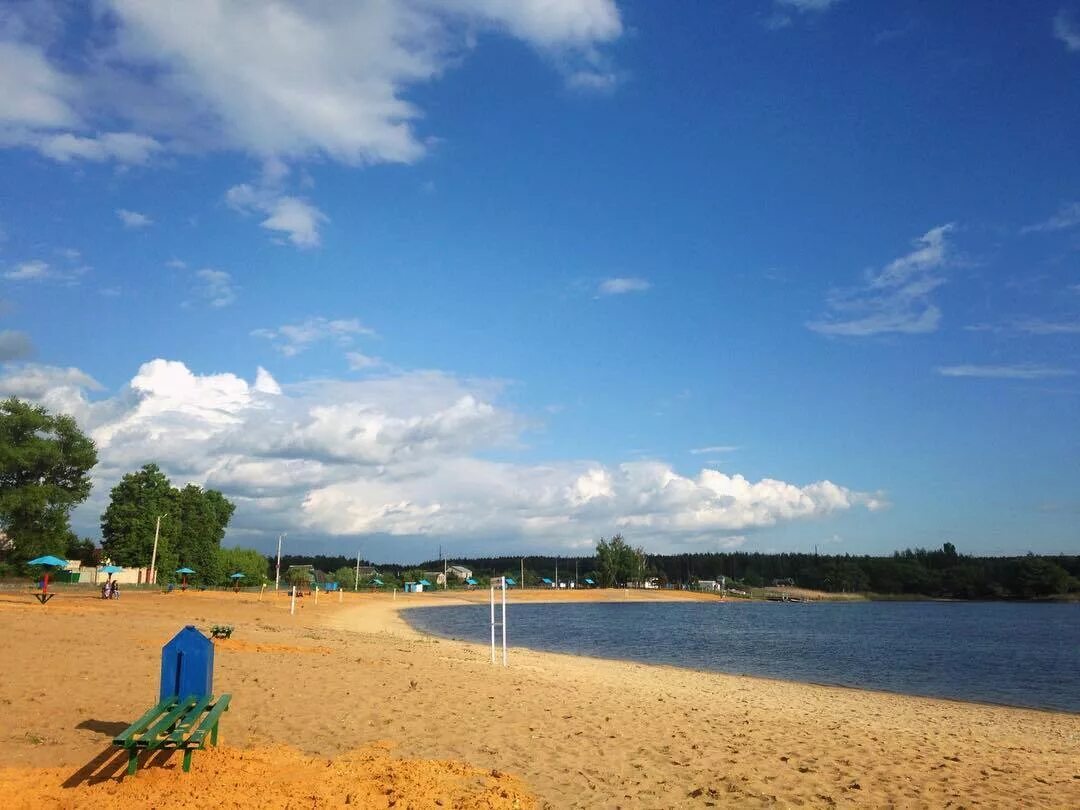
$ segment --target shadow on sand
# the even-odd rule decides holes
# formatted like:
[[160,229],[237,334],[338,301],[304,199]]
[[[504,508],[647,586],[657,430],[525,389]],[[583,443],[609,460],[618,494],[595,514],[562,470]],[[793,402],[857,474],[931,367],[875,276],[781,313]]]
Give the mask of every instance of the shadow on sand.
[[[109,781],[119,782],[125,777],[128,757],[127,751],[110,745],[92,759],[69,776],[62,784],[62,788],[75,788],[83,784],[94,785]],[[138,755],[139,771],[150,766],[163,768],[173,752],[171,749],[161,749],[151,752],[143,752]]]

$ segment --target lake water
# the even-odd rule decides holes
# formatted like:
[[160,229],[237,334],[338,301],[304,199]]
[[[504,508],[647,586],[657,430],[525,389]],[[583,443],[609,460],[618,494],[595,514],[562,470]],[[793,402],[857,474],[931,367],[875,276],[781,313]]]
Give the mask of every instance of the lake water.
[[[508,646],[793,680],[1080,713],[1080,604],[1053,604],[904,602],[804,603],[663,603],[509,604],[508,609]],[[408,609],[402,614],[416,629],[436,635],[484,643],[490,640],[488,605]]]

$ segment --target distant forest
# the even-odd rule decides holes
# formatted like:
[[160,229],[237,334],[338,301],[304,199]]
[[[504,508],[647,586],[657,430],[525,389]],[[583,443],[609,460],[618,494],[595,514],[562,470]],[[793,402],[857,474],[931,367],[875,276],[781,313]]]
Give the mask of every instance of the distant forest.
[[[727,579],[729,585],[755,587],[784,583],[827,592],[861,592],[885,595],[915,595],[937,598],[978,599],[1029,599],[1080,593],[1080,555],[997,557],[982,557],[959,554],[948,542],[940,550],[910,549],[885,557],[786,553],[774,554],[735,552],[644,556],[645,576],[656,579],[661,586],[692,587],[700,580]],[[476,578],[486,581],[489,576],[508,575],[518,579],[524,564],[526,585],[538,585],[543,577],[554,579],[557,564],[560,581],[572,580],[576,569],[579,583],[588,577],[599,581],[597,557],[508,556],[477,558],[455,558],[449,561],[472,569]],[[355,566],[355,557],[282,556],[282,575],[289,565],[311,565],[327,574]],[[433,560],[417,565],[376,564],[379,573],[394,578],[411,571],[442,571],[442,562]],[[269,557],[271,579],[275,561]]]

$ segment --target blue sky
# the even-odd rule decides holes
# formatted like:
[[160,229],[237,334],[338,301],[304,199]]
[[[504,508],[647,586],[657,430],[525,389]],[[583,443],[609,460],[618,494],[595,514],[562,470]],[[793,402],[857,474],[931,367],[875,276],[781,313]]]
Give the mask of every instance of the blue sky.
[[237,4],[202,0],[177,6],[103,0],[92,11],[30,1],[0,10],[0,389],[73,413],[100,444],[95,493],[74,519],[92,537],[109,489],[123,473],[155,460],[175,478],[220,488],[240,505],[229,540],[269,550],[284,530],[295,552],[363,551],[372,558],[421,559],[441,544],[460,554],[576,551],[616,531],[654,551],[787,550],[875,553],[951,541],[968,552],[1077,551],[1080,508],[1080,159],[1080,3],[956,4],[801,0],[663,4],[604,0]]

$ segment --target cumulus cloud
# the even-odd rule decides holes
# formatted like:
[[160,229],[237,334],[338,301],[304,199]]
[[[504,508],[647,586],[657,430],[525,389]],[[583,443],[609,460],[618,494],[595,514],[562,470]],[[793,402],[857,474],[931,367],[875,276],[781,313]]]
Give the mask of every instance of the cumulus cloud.
[[1066,49],[1071,52],[1080,52],[1080,27],[1069,12],[1065,9],[1060,9],[1053,19],[1053,28],[1054,36],[1065,45]]
[[237,289],[231,276],[228,272],[207,268],[199,270],[195,274],[197,284],[195,292],[199,300],[214,308],[219,308],[231,305],[237,298]]
[[20,331],[10,330],[1,330],[0,335],[0,363],[6,363],[23,360],[33,355],[34,348],[29,336]]
[[331,319],[321,316],[316,316],[295,324],[288,324],[275,328],[261,328],[253,331],[251,335],[272,341],[276,349],[286,356],[294,356],[306,350],[316,343],[329,340],[341,346],[349,346],[357,336],[374,336],[375,332],[361,323],[358,319]]
[[153,220],[145,214],[125,209],[117,209],[116,214],[125,227],[136,229],[146,227],[153,224]]
[[[571,76],[598,63],[600,46],[622,35],[622,23],[614,0],[436,0],[239,3],[216,0],[158,3],[141,0],[100,0],[101,13],[85,15],[57,2],[45,22],[37,2],[6,10],[10,21],[0,32],[0,141],[35,148],[58,160],[86,159],[143,162],[165,148],[235,149],[260,157],[323,157],[355,165],[382,162],[413,162],[425,154],[425,139],[414,130],[421,111],[405,97],[410,87],[435,79],[465,56],[477,33],[495,32],[526,42]],[[62,61],[52,54],[76,52],[80,58]]]
[[939,375],[950,377],[964,377],[1031,380],[1072,376],[1076,373],[1068,369],[1028,363],[1009,365],[990,365],[964,364],[938,367],[936,370]]
[[940,309],[932,302],[931,294],[946,281],[943,272],[950,258],[949,235],[954,226],[947,224],[932,229],[917,239],[911,252],[894,260],[882,268],[866,271],[863,285],[856,288],[833,291],[828,300],[829,312],[824,318],[806,324],[809,329],[825,334],[847,336],[866,336],[889,333],[912,334],[932,332],[938,328],[941,316]]
[[598,296],[607,296],[625,294],[635,292],[643,292],[649,290],[652,285],[648,280],[638,277],[616,277],[604,279],[598,286],[597,291]]
[[491,460],[491,451],[513,449],[528,422],[498,403],[501,387],[493,381],[464,380],[438,372],[410,372],[357,381],[321,380],[282,386],[261,368],[253,384],[231,373],[196,375],[182,363],[158,359],[145,364],[121,391],[91,400],[86,393],[98,386],[79,370],[27,366],[0,376],[0,395],[20,395],[73,414],[96,441],[99,451],[94,500],[79,513],[90,526],[119,475],[155,460],[175,479],[219,488],[239,505],[234,529],[253,535],[282,531],[329,537],[350,535],[433,536],[494,551],[509,540],[545,547],[570,547],[619,529],[657,549],[710,533],[718,538],[788,521],[822,518],[859,507],[876,510],[885,504],[880,496],[852,490],[826,480],[801,486],[774,479],[752,480],[707,469],[685,476],[659,460],[604,464],[584,459],[525,464]]

